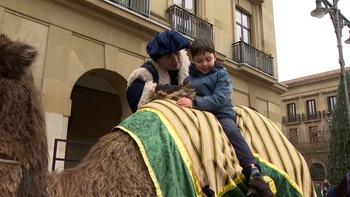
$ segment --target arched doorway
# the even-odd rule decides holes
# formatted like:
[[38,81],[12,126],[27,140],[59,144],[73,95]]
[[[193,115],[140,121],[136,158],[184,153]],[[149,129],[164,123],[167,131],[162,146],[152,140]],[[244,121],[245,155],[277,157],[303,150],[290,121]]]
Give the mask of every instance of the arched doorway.
[[103,69],[94,69],[87,72],[79,78],[72,89],[71,98],[72,102],[71,111],[71,115],[68,122],[67,138],[65,158],[65,168],[71,167],[77,164],[77,162],[83,158],[94,143],[102,136],[110,132],[112,128],[120,123],[123,115],[123,109],[121,99],[121,91],[125,91],[126,85],[126,80],[121,76],[118,73]]
[[325,178],[325,170],[322,164],[318,163],[315,163],[311,165],[310,168],[311,178],[312,176],[313,180],[324,180]]
[[312,179],[316,185],[317,184],[320,188],[324,188],[323,187],[325,183],[326,177],[325,173],[325,169],[323,165],[319,163],[313,163],[310,167],[310,171]]

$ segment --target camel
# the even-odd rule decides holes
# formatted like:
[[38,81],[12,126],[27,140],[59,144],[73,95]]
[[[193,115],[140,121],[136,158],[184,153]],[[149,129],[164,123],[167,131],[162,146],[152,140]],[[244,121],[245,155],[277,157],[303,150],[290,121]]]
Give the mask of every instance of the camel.
[[31,81],[26,80],[29,68],[35,60],[38,53],[34,47],[19,41],[11,41],[6,35],[0,34],[0,136],[0,184],[0,196],[21,196],[26,197],[33,196],[60,196],[64,197],[71,196],[155,196],[155,188],[147,172],[147,168],[141,157],[136,144],[130,136],[122,132],[114,132],[103,137],[92,149],[90,154],[75,168],[66,170],[61,173],[48,173],[48,151],[44,111],[41,99],[41,94]]
[[[5,34],[0,34],[0,136],[0,196],[38,197],[55,196],[59,197],[76,196],[176,196],[245,196],[247,183],[242,174],[231,146],[214,117],[210,113],[181,108],[177,106],[170,99],[158,99],[150,103],[118,125],[108,134],[99,139],[82,161],[73,168],[67,169],[60,172],[48,172],[48,153],[44,110],[42,105],[41,94],[36,88],[32,81],[28,80],[29,69],[38,54],[35,48],[25,43],[17,41],[11,41]],[[302,157],[278,130],[272,134],[277,136],[267,140],[277,140],[283,147],[275,146],[276,150],[289,152],[283,159],[277,158],[266,149],[261,148],[264,144],[251,141],[263,131],[257,130],[253,132],[246,128],[256,127],[255,123],[261,121],[270,132],[268,136],[278,128],[261,115],[246,107],[239,107],[237,115],[237,123],[242,129],[243,134],[256,154],[262,167],[262,172],[268,175],[266,181],[270,187],[274,187],[276,196],[283,196],[287,193],[294,196],[316,196],[306,164]],[[171,151],[160,152],[156,155],[148,154],[165,149],[165,145],[152,145],[153,139],[143,142],[140,138],[147,138],[147,132],[139,131],[146,128],[159,128],[173,132],[163,134],[158,139],[167,139],[171,147]],[[204,130],[212,129],[211,136],[215,138],[215,143],[199,141]],[[167,162],[177,160],[179,165],[170,167]],[[208,148],[218,150],[217,152],[207,151],[199,151]],[[216,157],[214,161],[207,152],[212,153]],[[156,119],[146,120],[150,115]],[[283,163],[285,159],[292,164]],[[194,138],[191,133],[198,135]],[[179,138],[186,135],[188,138]],[[258,118],[252,122],[253,117]],[[189,179],[183,174],[188,174]],[[179,121],[177,125],[173,121]]]
[[28,74],[28,68],[31,66],[37,55],[35,48],[22,42],[13,42],[5,35],[1,33],[0,38],[0,134],[0,167],[1,176],[0,194],[4,196],[37,196],[47,187],[41,184],[45,176],[48,166],[48,156],[45,120],[43,109],[41,105],[40,94],[31,82],[25,79]]

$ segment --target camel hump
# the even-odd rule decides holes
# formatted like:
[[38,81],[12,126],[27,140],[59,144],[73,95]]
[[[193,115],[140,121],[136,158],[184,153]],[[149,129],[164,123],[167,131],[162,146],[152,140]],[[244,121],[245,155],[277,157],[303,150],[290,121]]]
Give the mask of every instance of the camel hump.
[[0,78],[4,78],[19,79],[25,74],[27,70],[33,63],[36,59],[38,51],[34,47],[23,42],[10,40],[7,35],[1,33],[0,36]]

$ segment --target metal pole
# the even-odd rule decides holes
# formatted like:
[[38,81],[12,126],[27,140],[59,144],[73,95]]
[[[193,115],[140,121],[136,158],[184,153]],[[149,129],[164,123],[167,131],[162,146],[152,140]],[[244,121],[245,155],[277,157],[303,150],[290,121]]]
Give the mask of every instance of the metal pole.
[[345,67],[345,63],[343,55],[342,43],[341,36],[342,38],[343,21],[340,21],[339,16],[340,12],[338,9],[337,4],[338,0],[334,0],[333,3],[334,8],[331,8],[335,11],[331,11],[330,14],[334,27],[336,35],[339,58],[340,70],[340,77],[343,84],[345,97],[346,109],[347,111],[348,125],[350,128],[350,107],[348,90],[347,83]]

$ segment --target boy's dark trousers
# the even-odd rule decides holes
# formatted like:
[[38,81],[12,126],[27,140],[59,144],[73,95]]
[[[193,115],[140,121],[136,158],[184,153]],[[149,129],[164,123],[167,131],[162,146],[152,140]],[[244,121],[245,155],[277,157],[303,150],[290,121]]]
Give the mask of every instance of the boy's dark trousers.
[[222,119],[218,119],[223,129],[232,145],[235,150],[239,163],[240,161],[240,166],[243,168],[249,164],[256,164],[256,160],[253,155],[248,145],[242,135],[236,124],[233,119],[229,118],[220,118]]

